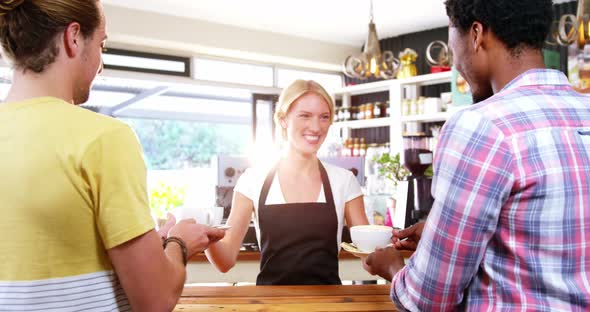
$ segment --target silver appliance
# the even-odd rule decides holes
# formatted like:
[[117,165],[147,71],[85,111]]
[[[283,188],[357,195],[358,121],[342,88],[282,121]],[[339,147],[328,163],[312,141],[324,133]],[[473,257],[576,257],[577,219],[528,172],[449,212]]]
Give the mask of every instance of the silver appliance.
[[250,165],[249,159],[244,156],[237,156],[217,155],[212,158],[211,164],[215,171],[215,179],[216,205],[224,207],[224,221],[228,217],[231,207],[231,203],[233,195],[233,190],[239,178]]
[[235,156],[217,155],[212,158],[212,167],[216,169],[216,186],[221,187],[234,187],[237,181],[243,172],[250,166],[250,162],[248,158],[244,156]]
[[[216,173],[216,185],[215,189],[216,201],[217,206],[221,206],[224,207],[224,214],[222,223],[225,224],[230,213],[234,188],[239,178],[251,164],[247,156],[237,156],[217,155],[212,158],[212,168],[214,168]],[[255,230],[253,224],[250,225],[242,243],[242,250],[257,251],[258,247]]]

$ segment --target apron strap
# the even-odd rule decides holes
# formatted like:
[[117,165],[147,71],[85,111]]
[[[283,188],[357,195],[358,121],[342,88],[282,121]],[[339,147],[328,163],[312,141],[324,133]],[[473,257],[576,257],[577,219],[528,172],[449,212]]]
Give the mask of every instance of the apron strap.
[[[277,162],[269,172],[266,177],[262,187],[258,202],[259,206],[266,205],[266,202],[269,191],[276,172],[278,168],[279,162]],[[328,176],[326,171],[323,165],[319,159],[318,160],[319,167],[326,203],[335,208],[332,190],[330,185]]]

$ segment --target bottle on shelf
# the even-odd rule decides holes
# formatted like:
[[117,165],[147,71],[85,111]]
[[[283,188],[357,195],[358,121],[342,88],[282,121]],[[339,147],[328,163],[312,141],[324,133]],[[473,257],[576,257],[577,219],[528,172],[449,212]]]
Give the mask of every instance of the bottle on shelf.
[[362,104],[358,106],[357,120],[361,120],[365,119],[365,106],[366,105]]
[[383,102],[377,101],[374,105],[373,114],[374,118],[380,118],[385,117],[385,108]]
[[416,115],[418,110],[418,104],[416,99],[415,98],[410,100],[409,113],[409,115]]
[[342,110],[342,117],[339,119],[342,121],[347,121],[351,120],[351,108],[349,107],[343,107]]
[[342,150],[341,156],[350,156],[351,154],[351,149],[350,145],[351,139],[349,138],[345,140]]
[[372,119],[374,118],[373,111],[374,107],[374,103],[373,103],[370,102],[365,104],[365,110],[364,119]]
[[353,142],[352,151],[352,156],[359,156],[360,152],[360,147],[359,138],[354,138]]
[[421,96],[418,98],[417,105],[417,114],[419,115],[423,115],[424,113],[424,107],[425,97]]
[[366,156],[368,147],[366,143],[364,138],[360,138],[359,151],[359,156]]
[[401,112],[402,116],[408,116],[409,114],[410,104],[410,100],[408,99],[404,99],[401,104]]

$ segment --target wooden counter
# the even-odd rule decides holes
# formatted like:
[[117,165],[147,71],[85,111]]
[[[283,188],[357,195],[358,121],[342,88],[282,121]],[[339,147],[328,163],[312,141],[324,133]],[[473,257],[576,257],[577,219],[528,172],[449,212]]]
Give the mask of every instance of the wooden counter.
[[385,285],[310,286],[186,286],[174,311],[181,311],[185,312],[196,311],[301,311],[309,312],[316,311],[397,311],[389,296],[390,284]]
[[[218,283],[232,284],[241,283],[255,283],[260,267],[260,252],[244,251],[239,253],[236,266],[226,273],[221,273],[214,268],[208,261],[206,257],[203,253],[196,255],[190,259],[187,268],[187,284]],[[363,269],[361,259],[345,251],[341,251],[339,255],[339,266],[340,278],[344,281],[359,281],[380,280],[380,277],[371,275]],[[412,253],[406,252],[401,253],[408,259]]]
[[[238,261],[260,261],[260,252],[256,251],[241,251],[238,255]],[[208,262],[205,253],[199,253],[190,258],[188,262]],[[346,251],[342,250],[339,255],[339,259],[358,259],[357,257]],[[413,252],[407,251],[402,251],[403,258],[409,258]]]

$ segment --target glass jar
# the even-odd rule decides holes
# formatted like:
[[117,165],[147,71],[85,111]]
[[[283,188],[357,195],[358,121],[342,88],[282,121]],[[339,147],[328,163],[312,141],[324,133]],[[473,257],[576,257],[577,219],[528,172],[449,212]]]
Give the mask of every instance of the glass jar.
[[366,156],[368,147],[366,143],[364,138],[362,138],[360,139],[359,150],[359,156]]
[[341,115],[340,120],[343,121],[347,121],[351,120],[351,112],[350,107],[342,107],[341,110]]
[[374,105],[373,103],[369,103],[365,104],[365,119],[373,119],[374,117],[373,113]]
[[351,154],[351,146],[350,148],[351,143],[351,139],[349,138],[345,140],[342,150],[342,152],[341,156],[350,156]]
[[357,120],[360,120],[365,119],[365,106],[366,105],[362,104],[358,106],[358,109]]
[[416,115],[418,110],[418,106],[417,101],[416,99],[412,99],[410,102],[409,109],[409,115]]
[[373,117],[375,118],[379,118],[384,117],[385,112],[384,108],[385,108],[382,102],[376,101],[378,102],[375,102],[373,110]]
[[333,118],[333,122],[337,122],[341,121],[339,119],[339,113],[341,108],[339,107],[335,107],[334,109]]
[[353,143],[352,152],[352,156],[359,156],[360,152],[360,147],[359,138],[354,138]]
[[409,115],[410,101],[409,99],[405,99],[402,101],[401,108],[401,112],[402,116],[407,116]]
[[420,115],[424,114],[424,111],[425,97],[420,96],[417,102],[417,114]]

